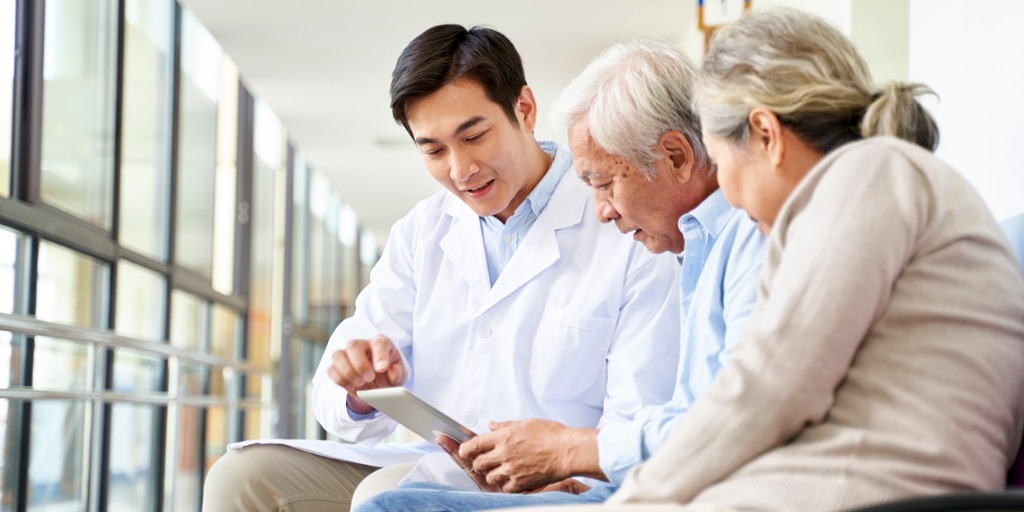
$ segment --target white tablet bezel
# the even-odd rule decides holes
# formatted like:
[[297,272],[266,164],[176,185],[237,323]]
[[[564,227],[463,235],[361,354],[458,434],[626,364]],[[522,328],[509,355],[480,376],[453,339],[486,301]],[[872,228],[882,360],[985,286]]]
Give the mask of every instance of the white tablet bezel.
[[476,434],[458,422],[433,407],[403,387],[393,387],[358,391],[357,396],[362,400],[433,444],[437,433],[442,433],[461,443],[467,441]]

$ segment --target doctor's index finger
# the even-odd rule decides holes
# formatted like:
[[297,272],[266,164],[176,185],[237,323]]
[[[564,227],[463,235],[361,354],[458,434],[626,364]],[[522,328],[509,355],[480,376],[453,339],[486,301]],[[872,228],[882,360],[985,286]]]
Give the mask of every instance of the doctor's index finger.
[[401,362],[401,356],[391,340],[385,336],[379,334],[370,341],[373,365],[375,371],[382,372],[386,370],[391,366]]

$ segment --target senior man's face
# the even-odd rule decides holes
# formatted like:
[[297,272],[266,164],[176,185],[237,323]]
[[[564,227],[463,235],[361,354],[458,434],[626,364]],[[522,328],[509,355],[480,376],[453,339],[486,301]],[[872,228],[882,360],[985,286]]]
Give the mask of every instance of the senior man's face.
[[617,228],[624,234],[632,233],[634,239],[642,243],[652,253],[668,252],[681,253],[684,245],[683,237],[678,227],[678,220],[686,211],[681,211],[678,199],[679,184],[662,173],[653,178],[647,178],[639,170],[624,159],[606,152],[594,142],[584,122],[571,127],[569,135],[569,143],[578,177],[593,190],[596,215],[601,222],[614,222]]

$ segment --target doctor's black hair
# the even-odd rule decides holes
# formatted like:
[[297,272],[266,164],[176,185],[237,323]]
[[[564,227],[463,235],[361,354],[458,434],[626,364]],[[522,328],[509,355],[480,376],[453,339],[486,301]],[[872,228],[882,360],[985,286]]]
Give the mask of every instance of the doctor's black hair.
[[482,86],[489,99],[500,106],[514,126],[519,126],[515,111],[516,103],[523,86],[527,85],[520,55],[510,41],[501,33],[490,28],[475,26],[468,29],[460,25],[446,24],[432,27],[413,39],[402,52],[393,71],[390,92],[393,117],[412,135],[407,119],[408,108],[415,101],[435,92],[454,80],[465,77],[473,80]]

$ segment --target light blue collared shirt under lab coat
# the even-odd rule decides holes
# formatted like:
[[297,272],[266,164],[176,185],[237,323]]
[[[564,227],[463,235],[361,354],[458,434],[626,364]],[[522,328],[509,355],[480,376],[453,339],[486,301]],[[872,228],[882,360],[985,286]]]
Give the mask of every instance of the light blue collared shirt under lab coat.
[[685,241],[681,276],[682,340],[676,387],[671,401],[664,405],[643,407],[631,422],[606,426],[598,434],[599,463],[603,472],[614,485],[621,485],[630,469],[650,456],[667,438],[677,418],[685,413],[700,393],[710,386],[715,375],[730,355],[746,320],[756,303],[756,290],[763,256],[765,240],[746,213],[730,206],[719,189],[679,220],[679,226]]
[[541,149],[553,159],[549,169],[523,202],[517,208],[513,215],[503,223],[493,216],[479,217],[491,287],[495,284],[498,277],[510,261],[516,250],[548,203],[559,183],[569,167],[571,158],[569,151],[559,147],[557,143],[548,141],[538,141]]

